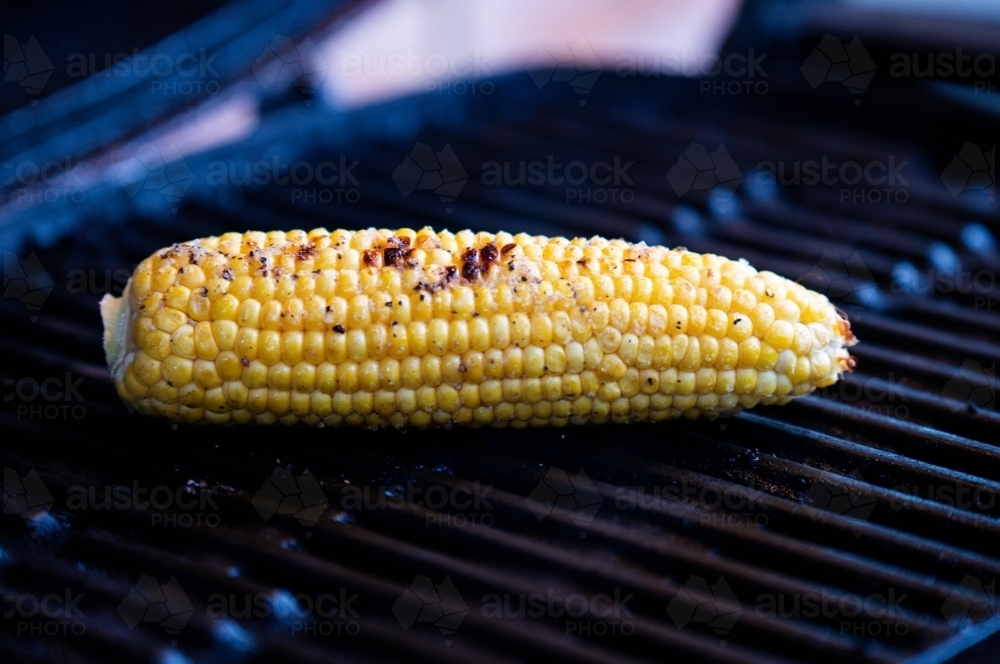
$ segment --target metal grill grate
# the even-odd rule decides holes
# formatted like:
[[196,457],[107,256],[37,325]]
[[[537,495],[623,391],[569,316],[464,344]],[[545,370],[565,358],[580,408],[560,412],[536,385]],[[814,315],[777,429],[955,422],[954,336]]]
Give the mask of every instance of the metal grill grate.
[[[951,197],[911,125],[948,111],[973,136],[989,122],[975,113],[921,95],[911,117],[892,131],[892,111],[876,104],[851,125],[826,113],[831,104],[775,80],[773,96],[737,105],[699,94],[698,82],[620,79],[608,73],[580,108],[568,88],[536,89],[524,74],[497,81],[491,98],[427,96],[332,120],[320,109],[293,103],[268,111],[269,132],[188,162],[196,177],[177,214],[160,217],[131,212],[126,224],[107,225],[85,204],[70,238],[31,250],[56,284],[38,312],[5,296],[3,447],[5,509],[0,536],[0,570],[7,611],[0,647],[23,661],[101,661],[125,652],[135,661],[354,661],[646,660],[676,653],[717,661],[944,661],[959,655],[986,660],[996,652],[996,579],[1000,570],[1000,448],[997,444],[995,251],[979,253],[961,234],[974,218],[997,236],[995,208],[978,208],[974,191]],[[783,408],[762,408],[722,421],[531,431],[387,431],[179,428],[129,415],[115,397],[104,366],[96,302],[103,291],[119,291],[131,266],[154,250],[179,239],[253,228],[415,226],[503,229],[552,234],[620,235],[734,256],[840,297],[859,338],[859,370],[834,387]],[[210,187],[200,178],[214,164],[264,159],[279,151],[315,163],[335,154],[356,162],[358,202],[327,203],[286,185]],[[905,202],[857,204],[831,186],[784,186],[761,178],[761,163],[823,158],[837,161],[910,160]],[[487,162],[547,161],[633,162],[617,195],[592,184],[489,185],[482,181]],[[404,197],[390,176],[415,142],[452,147],[470,178],[454,201],[421,190]],[[678,191],[666,174],[695,143],[726,148],[742,178],[735,192]],[[988,275],[964,292],[899,288],[908,275],[940,277],[956,269]],[[396,138],[380,129],[408,118],[420,129]],[[83,598],[31,613],[48,594]]]

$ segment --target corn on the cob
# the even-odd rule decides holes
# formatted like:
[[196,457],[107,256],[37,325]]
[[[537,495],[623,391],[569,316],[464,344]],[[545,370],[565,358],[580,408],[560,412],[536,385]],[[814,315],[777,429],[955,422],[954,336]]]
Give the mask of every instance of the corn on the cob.
[[845,347],[855,343],[848,324],[826,297],[770,272],[758,272],[744,261],[616,240],[551,238],[504,234],[422,230],[309,231],[232,233],[174,245],[139,263],[121,298],[106,297],[101,303],[108,363],[120,397],[144,413],[184,422],[392,426],[477,425],[508,426],[580,424],[720,415],[761,404],[780,404],[834,382],[854,365]]

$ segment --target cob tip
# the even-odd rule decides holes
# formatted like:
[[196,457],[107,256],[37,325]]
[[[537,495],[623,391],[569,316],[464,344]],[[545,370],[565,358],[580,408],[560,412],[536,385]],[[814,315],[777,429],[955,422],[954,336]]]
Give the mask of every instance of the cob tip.
[[[851,330],[851,326],[846,312],[838,307],[834,310],[838,313],[837,330],[842,341],[842,348],[847,348],[857,344],[858,340]],[[857,365],[857,359],[846,351],[838,356],[838,363],[839,373],[852,373]]]
[[104,328],[103,343],[109,370],[117,386],[124,371],[126,352],[125,346],[130,344],[130,337],[127,333],[126,329],[131,318],[128,293],[130,288],[128,284],[121,297],[115,297],[106,293],[100,302],[100,311]]

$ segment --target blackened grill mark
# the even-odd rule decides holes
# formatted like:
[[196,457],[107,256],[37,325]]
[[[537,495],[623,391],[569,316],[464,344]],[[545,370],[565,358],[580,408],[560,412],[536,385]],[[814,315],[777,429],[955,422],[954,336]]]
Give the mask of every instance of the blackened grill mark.
[[305,260],[313,258],[317,255],[318,249],[314,243],[311,242],[299,248],[296,253],[296,257],[300,260]]
[[514,243],[509,243],[504,246],[501,250],[501,254],[506,254],[515,249],[517,245]]
[[463,264],[462,271],[462,276],[467,280],[471,281],[477,278],[480,274],[481,270],[480,266],[472,262],[467,262]]
[[481,255],[482,262],[487,265],[494,262],[498,259],[499,254],[495,244],[493,243],[489,243],[482,248]]
[[469,263],[476,263],[479,259],[479,252],[474,248],[471,247],[466,249],[463,253],[462,257],[462,261]]
[[395,267],[401,264],[406,256],[407,251],[401,248],[387,248],[383,253],[384,264],[388,267]]
[[377,266],[378,260],[378,253],[373,250],[366,250],[363,254],[363,259],[366,265],[373,267]]
[[445,282],[449,281],[454,278],[457,273],[457,268],[451,265],[446,267],[446,271]]
[[342,334],[346,331],[343,325],[337,324],[338,325],[334,325],[332,329],[336,332]]

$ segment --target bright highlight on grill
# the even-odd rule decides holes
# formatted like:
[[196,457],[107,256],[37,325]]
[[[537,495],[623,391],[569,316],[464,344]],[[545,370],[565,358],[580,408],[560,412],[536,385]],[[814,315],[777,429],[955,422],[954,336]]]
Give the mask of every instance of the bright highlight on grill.
[[151,255],[137,267],[122,298],[105,297],[101,304],[107,356],[119,395],[144,413],[183,422],[387,426],[535,426],[713,417],[762,404],[780,404],[833,383],[854,364],[846,348],[855,342],[848,323],[826,297],[770,272],[759,272],[742,260],[614,240],[423,230],[390,230],[232,233],[175,245]]

